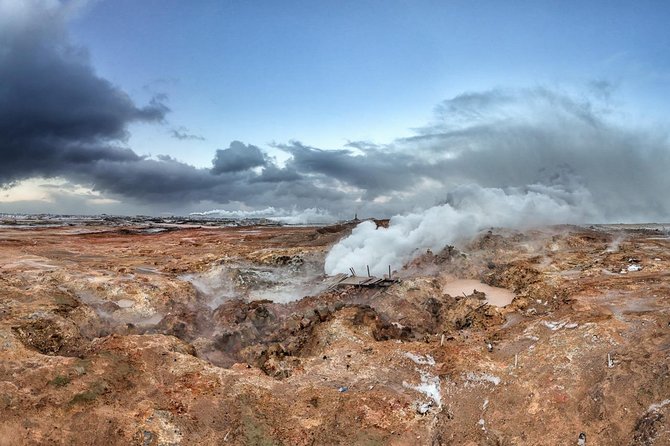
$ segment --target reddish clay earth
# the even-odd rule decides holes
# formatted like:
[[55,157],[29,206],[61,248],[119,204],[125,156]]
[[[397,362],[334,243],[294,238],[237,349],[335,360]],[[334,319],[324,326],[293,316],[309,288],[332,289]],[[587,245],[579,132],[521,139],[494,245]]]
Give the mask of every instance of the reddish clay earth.
[[[522,232],[495,229],[440,253],[427,253],[397,273],[402,281],[387,288],[327,288],[321,273],[326,250],[349,232],[351,225],[317,228],[281,227],[198,227],[174,225],[165,230],[141,224],[133,226],[89,225],[20,228],[0,227],[0,444],[247,445],[575,445],[584,431],[587,445],[670,445],[670,240],[661,226],[554,227]],[[515,292],[514,302],[504,307],[490,306],[480,292],[452,296],[444,291],[455,278],[474,279]]]

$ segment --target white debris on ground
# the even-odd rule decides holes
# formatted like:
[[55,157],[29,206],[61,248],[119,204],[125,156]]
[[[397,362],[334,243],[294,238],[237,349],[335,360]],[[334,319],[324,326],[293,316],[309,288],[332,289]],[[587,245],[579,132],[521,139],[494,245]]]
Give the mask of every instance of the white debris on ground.
[[[442,407],[442,400],[440,386],[440,381],[439,377],[431,374],[424,371],[420,371],[421,377],[421,383],[416,386],[403,380],[403,386],[410,389],[417,391],[425,395],[433,401],[438,407]],[[420,405],[419,410],[421,409],[422,405]]]
[[431,355],[426,355],[424,356],[420,355],[416,355],[409,352],[405,352],[404,356],[410,359],[415,363],[419,365],[425,365],[434,366],[436,363],[434,359]]
[[658,411],[659,410],[670,404],[670,399],[666,399],[659,403],[657,403],[650,405],[646,413]]
[[418,405],[417,410],[418,413],[422,415],[425,415],[430,409],[433,405],[433,403],[431,402],[426,402]]
[[578,436],[578,441],[577,446],[585,446],[586,444],[586,438],[584,433],[580,433],[579,438]]
[[578,323],[572,323],[565,321],[542,321],[543,325],[544,325],[548,328],[553,331],[556,331],[562,328],[570,329],[574,329],[578,327]]
[[474,383],[490,383],[497,386],[501,383],[501,378],[491,374],[487,373],[481,373],[469,372],[462,377],[466,382],[466,386],[471,385]]
[[[416,370],[420,373],[421,381],[418,385],[416,385],[403,381],[403,386],[421,393],[427,397],[432,401],[424,401],[416,403],[418,413],[422,415],[426,414],[432,406],[442,407],[441,385],[439,377],[432,374],[427,371],[417,368]],[[411,360],[417,365],[433,367],[436,363],[434,359],[431,355],[418,355],[405,351],[404,356]]]
[[627,269],[628,272],[635,272],[640,271],[644,268],[641,265],[637,264],[631,264],[633,265],[629,265]]

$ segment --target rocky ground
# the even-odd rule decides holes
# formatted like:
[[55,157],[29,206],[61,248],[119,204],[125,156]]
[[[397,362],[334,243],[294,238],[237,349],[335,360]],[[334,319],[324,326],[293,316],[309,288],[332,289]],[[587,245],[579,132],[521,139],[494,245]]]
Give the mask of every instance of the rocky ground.
[[[577,445],[579,433],[586,433],[586,445],[670,445],[670,241],[663,226],[554,227],[522,232],[495,229],[439,253],[426,253],[395,274],[403,280],[387,288],[329,288],[321,271],[326,250],[351,230],[351,224],[320,228],[255,226],[233,227],[146,224],[70,224],[64,225],[0,227],[0,445],[42,444],[197,445]],[[514,302],[501,308],[488,304],[484,293],[474,292],[451,295],[444,291],[456,279],[474,279],[515,292]]]

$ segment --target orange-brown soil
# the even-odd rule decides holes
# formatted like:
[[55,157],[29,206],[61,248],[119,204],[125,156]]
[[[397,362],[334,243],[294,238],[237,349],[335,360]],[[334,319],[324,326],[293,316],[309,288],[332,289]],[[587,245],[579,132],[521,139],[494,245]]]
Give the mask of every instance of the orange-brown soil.
[[[402,281],[384,289],[346,288],[327,289],[321,271],[326,250],[352,228],[346,225],[322,228],[274,227],[198,227],[174,225],[162,232],[144,226],[74,226],[39,228],[0,227],[0,445],[45,444],[193,445],[208,444],[260,445],[575,445],[580,432],[587,434],[586,445],[669,445],[670,441],[670,243],[663,230],[628,227],[555,227],[523,232],[492,230],[455,248],[421,256],[397,274]],[[482,292],[452,297],[442,290],[453,277],[477,280],[515,292],[515,301],[503,308],[487,305]]]

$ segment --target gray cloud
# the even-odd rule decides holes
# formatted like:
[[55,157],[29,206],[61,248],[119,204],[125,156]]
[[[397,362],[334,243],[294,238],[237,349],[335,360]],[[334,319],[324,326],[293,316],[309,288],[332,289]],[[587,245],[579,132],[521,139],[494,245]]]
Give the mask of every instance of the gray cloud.
[[238,172],[248,170],[257,167],[266,166],[266,161],[265,156],[258,147],[251,145],[246,145],[239,141],[233,141],[227,149],[217,150],[213,162],[212,173],[219,174],[219,173]]
[[[475,184],[486,187],[537,189],[539,185],[559,185],[567,190],[582,188],[591,195],[600,216],[607,220],[665,219],[670,212],[670,200],[663,191],[670,187],[670,145],[666,134],[652,129],[635,129],[610,119],[611,111],[609,103],[612,85],[596,81],[589,89],[598,88],[597,94],[576,96],[544,88],[507,90],[501,89],[463,94],[443,102],[436,107],[434,123],[416,130],[416,136],[402,138],[385,145],[352,142],[347,145],[355,150],[320,150],[296,142],[278,147],[293,155],[286,165],[301,175],[320,179],[328,184],[358,188],[368,202],[384,195],[403,196],[405,210],[417,203],[423,206],[443,200],[448,191],[461,184]],[[393,199],[380,209],[392,212],[404,205]]]
[[271,183],[288,182],[293,182],[304,179],[303,175],[298,174],[296,170],[290,167],[279,168],[274,163],[268,163],[261,173],[261,175],[254,179],[254,181]]
[[426,167],[426,162],[407,153],[386,151],[382,148],[368,146],[362,154],[356,154],[349,150],[327,150],[306,146],[297,141],[290,144],[275,146],[291,154],[292,158],[288,161],[287,166],[298,173],[318,177],[323,181],[355,187],[365,192],[365,196],[370,199],[380,195],[408,189],[419,180]]
[[203,141],[207,140],[203,136],[195,134],[189,132],[189,130],[183,127],[176,129],[170,129],[170,135],[174,138],[180,140],[196,140]]
[[[454,184],[467,182],[489,187],[523,187],[538,183],[546,184],[557,181],[578,183],[589,191],[605,219],[655,219],[666,218],[670,210],[670,202],[662,193],[670,184],[670,180],[665,173],[670,166],[670,147],[666,134],[653,130],[631,129],[608,120],[609,110],[595,99],[576,99],[569,95],[541,88],[509,91],[502,94],[497,91],[480,93],[475,108],[476,117],[474,125],[454,125],[449,113],[441,117],[442,121],[425,128],[417,138],[398,142],[403,147],[425,144],[425,148],[437,155],[458,155],[440,160],[438,164],[441,172]],[[451,101],[444,101],[445,110],[452,107]],[[489,95],[494,99],[488,102],[480,97]],[[457,118],[463,115],[459,107],[455,112]],[[454,101],[461,106],[463,98],[457,97]]]

